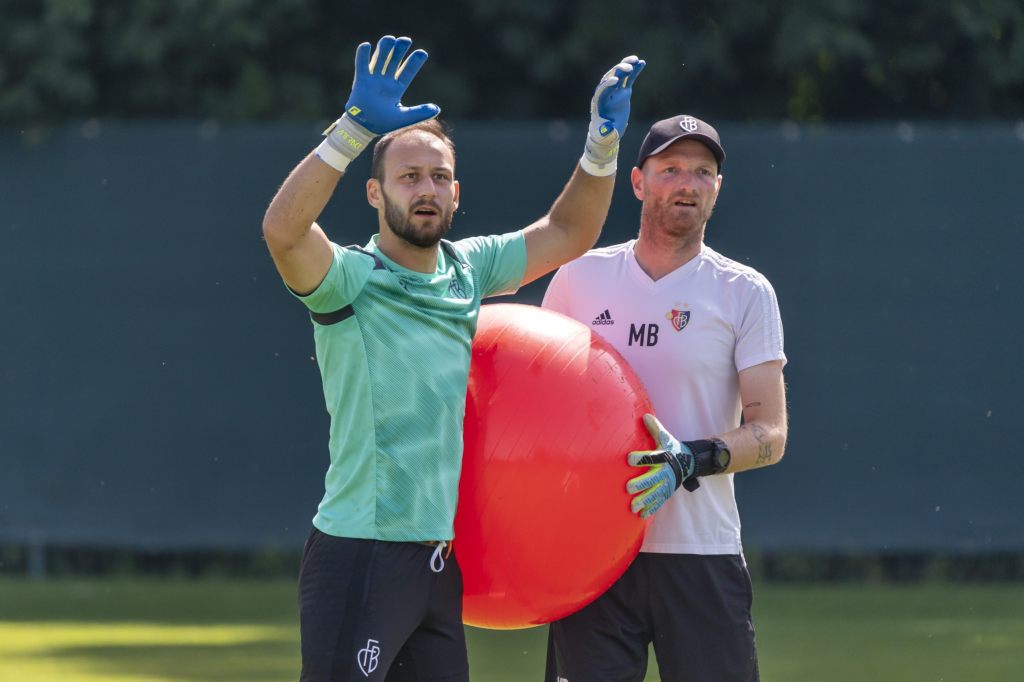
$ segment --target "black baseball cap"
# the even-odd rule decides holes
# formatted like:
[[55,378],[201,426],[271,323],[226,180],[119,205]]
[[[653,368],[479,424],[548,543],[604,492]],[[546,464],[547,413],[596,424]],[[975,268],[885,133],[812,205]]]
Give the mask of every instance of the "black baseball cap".
[[640,148],[636,167],[641,167],[646,159],[663,151],[674,142],[683,139],[694,139],[706,145],[717,160],[719,171],[725,159],[725,153],[716,130],[709,124],[688,114],[684,114],[659,121],[652,125]]

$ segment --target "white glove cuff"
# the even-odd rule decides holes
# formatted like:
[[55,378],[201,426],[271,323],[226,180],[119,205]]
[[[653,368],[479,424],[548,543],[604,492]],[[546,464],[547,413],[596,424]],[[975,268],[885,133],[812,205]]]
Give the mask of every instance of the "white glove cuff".
[[600,164],[593,162],[585,152],[581,157],[579,163],[581,169],[591,175],[599,177],[605,177],[615,174],[617,170],[617,156],[608,162]]
[[323,162],[341,172],[344,173],[352,159],[339,152],[331,143],[329,138],[325,138],[316,149],[315,153]]
[[580,161],[581,168],[589,174],[600,177],[604,177],[615,174],[617,168],[617,158],[619,150],[619,137],[617,132],[613,131],[602,138],[599,134],[599,121],[593,119],[584,147],[584,152]]
[[316,151],[319,158],[342,173],[352,160],[356,158],[377,135],[353,120],[346,114],[334,122],[324,132],[325,138]]

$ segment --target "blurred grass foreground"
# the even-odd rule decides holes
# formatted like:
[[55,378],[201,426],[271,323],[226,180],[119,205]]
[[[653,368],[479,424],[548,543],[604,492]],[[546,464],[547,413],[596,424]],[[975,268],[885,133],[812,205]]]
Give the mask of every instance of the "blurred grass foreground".
[[[196,580],[137,578],[32,580],[20,577],[0,577],[0,682],[276,682],[297,679],[299,666],[298,624],[294,581],[211,578]],[[943,583],[885,584],[756,584],[755,609],[762,679],[768,682],[807,680],[855,681],[872,680],[924,681],[983,680],[994,682],[1020,680],[1024,664],[1024,584],[964,584]],[[504,632],[469,629],[470,677],[475,682],[516,682],[542,679],[546,640],[546,628]],[[647,680],[659,680],[653,659]]]

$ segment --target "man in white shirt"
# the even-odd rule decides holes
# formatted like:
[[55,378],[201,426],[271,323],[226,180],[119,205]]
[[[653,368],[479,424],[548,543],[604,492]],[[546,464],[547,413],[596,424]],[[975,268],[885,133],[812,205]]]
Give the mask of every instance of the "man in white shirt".
[[726,157],[717,130],[699,119],[684,114],[655,123],[644,140],[630,178],[635,195],[642,203],[639,237],[631,242],[593,250],[559,270],[548,287],[543,305],[587,324],[619,350],[644,382],[658,416],[644,418],[658,449],[628,454],[639,474],[628,482],[634,513],[653,518],[639,556],[619,581],[591,605],[550,626],[547,680],[551,682],[641,682],[646,671],[648,645],[653,642],[662,679],[718,682],[759,680],[751,612],[751,584],[742,553],[739,518],[733,487],[733,473],[774,464],[782,458],[787,435],[782,324],[777,301],[770,283],[757,271],[723,256],[704,244],[704,233],[722,185],[721,165]]

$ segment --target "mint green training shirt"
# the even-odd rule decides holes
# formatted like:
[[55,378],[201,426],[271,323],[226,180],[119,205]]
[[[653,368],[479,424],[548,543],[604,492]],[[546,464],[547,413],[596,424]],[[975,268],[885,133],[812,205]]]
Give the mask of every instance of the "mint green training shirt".
[[463,450],[462,431],[472,343],[482,297],[516,292],[525,274],[526,250],[522,232],[442,243],[433,275],[413,272],[391,261],[378,250],[376,234],[363,249],[333,245],[334,260],[323,282],[310,294],[300,298],[313,313],[314,336],[327,410],[330,415],[330,463],[325,480],[326,491],[312,523],[321,531],[334,536],[395,541],[451,540]]

